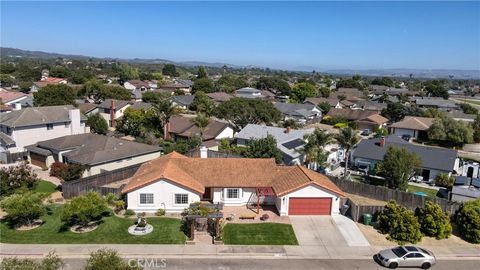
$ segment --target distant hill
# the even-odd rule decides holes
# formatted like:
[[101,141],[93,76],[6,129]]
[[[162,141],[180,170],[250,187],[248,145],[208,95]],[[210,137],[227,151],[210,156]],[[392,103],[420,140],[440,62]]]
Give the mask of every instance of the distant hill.
[[[467,70],[445,69],[410,69],[406,68],[390,69],[327,69],[319,67],[309,66],[300,66],[302,67],[291,68],[290,70],[306,72],[310,72],[313,70],[323,73],[341,75],[351,75],[358,74],[364,76],[390,76],[402,78],[409,78],[411,73],[414,78],[449,78],[453,75],[452,79],[480,79],[480,70]],[[177,62],[165,59],[149,59],[135,58],[131,59],[113,58],[106,57],[102,58],[79,55],[74,55],[36,51],[25,50],[14,48],[0,47],[0,55],[2,58],[7,57],[18,57],[41,58],[49,59],[54,58],[64,58],[82,60],[90,59],[105,60],[111,60],[115,59],[124,62],[150,64],[159,64],[170,63],[181,66],[194,66],[221,67],[226,66],[236,68],[249,68],[253,67],[260,68],[262,67],[252,65],[246,66],[235,65],[226,63],[213,62],[189,61]]]

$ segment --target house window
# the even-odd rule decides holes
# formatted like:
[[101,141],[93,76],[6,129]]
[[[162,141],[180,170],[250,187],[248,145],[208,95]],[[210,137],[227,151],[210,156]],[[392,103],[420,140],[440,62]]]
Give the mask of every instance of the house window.
[[175,204],[188,204],[188,194],[175,194]]
[[153,198],[154,194],[152,193],[141,193],[140,196],[140,204],[153,204],[154,202]]
[[227,188],[227,199],[236,199],[240,197],[240,193],[238,188],[232,189],[233,188],[229,188],[228,190]]
[[106,108],[104,108],[104,113],[106,114],[110,114],[110,109]]
[[46,127],[47,125],[47,130],[52,130],[53,128],[53,124],[47,124]]

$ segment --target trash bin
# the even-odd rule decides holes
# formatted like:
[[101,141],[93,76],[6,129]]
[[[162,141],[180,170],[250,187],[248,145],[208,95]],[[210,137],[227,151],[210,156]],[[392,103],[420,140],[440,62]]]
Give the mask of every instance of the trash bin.
[[366,214],[363,214],[363,223],[366,225],[370,225],[370,224],[372,220],[372,215],[368,213],[364,213]]

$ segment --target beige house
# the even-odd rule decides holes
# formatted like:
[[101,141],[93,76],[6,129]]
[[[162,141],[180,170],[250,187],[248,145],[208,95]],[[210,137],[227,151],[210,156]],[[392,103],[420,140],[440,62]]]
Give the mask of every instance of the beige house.
[[415,117],[410,116],[406,116],[404,119],[389,126],[390,132],[392,134],[399,136],[399,137],[407,135],[413,138],[424,137],[426,138],[426,133],[432,124],[435,118]]

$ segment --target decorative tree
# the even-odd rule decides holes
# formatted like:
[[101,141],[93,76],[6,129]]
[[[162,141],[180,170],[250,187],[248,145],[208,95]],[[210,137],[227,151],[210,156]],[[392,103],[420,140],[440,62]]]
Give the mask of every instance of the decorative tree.
[[381,233],[388,234],[387,238],[395,241],[400,244],[409,243],[415,243],[419,242],[422,238],[422,234],[420,230],[420,225],[415,216],[413,211],[410,210],[396,204],[395,201],[389,201],[382,212],[378,217],[379,229]]
[[452,231],[452,227],[450,221],[448,213],[443,212],[439,205],[431,202],[427,201],[424,208],[416,208],[415,214],[420,224],[422,233],[427,236],[434,237],[438,239],[442,239],[447,238],[451,235]]
[[46,194],[29,192],[24,193],[17,193],[9,196],[2,200],[0,204],[1,208],[7,213],[7,219],[14,224],[19,225],[27,225],[31,226],[34,220],[37,219],[46,212],[46,208],[43,204],[43,200]]
[[108,210],[107,203],[106,199],[99,195],[99,193],[93,192],[88,193],[74,198],[70,201],[66,203],[63,209],[61,216],[61,220],[65,222],[70,225],[77,225],[86,226],[89,222],[100,220],[105,212]]
[[480,243],[480,199],[476,199],[476,200],[465,202],[460,210],[457,215],[456,219],[456,223],[458,226],[460,235],[465,239],[470,242],[475,243]]

